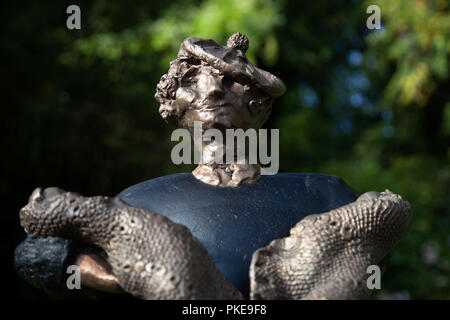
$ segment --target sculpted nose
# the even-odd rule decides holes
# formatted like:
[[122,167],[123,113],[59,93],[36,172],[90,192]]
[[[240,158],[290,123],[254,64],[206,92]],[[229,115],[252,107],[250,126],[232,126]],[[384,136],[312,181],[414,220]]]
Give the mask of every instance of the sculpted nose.
[[216,86],[209,88],[208,92],[208,96],[210,97],[219,98],[224,96],[224,91],[221,87],[217,86]]
[[210,97],[219,98],[223,96],[224,96],[225,93],[221,82],[220,80],[215,78],[216,77],[209,77],[207,85],[207,95]]
[[220,98],[224,96],[224,91],[222,89],[218,88],[219,89],[211,90],[208,92],[208,96],[216,98]]

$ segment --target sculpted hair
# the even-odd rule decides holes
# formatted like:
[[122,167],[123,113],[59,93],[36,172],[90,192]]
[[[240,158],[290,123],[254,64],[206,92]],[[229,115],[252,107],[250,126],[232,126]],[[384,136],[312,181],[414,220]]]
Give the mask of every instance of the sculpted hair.
[[161,77],[156,90],[155,98],[160,104],[159,112],[164,120],[165,120],[169,123],[177,125],[182,118],[186,110],[180,108],[175,102],[176,98],[176,93],[181,84],[188,81],[197,74],[201,63],[199,60],[191,58],[178,58],[171,62],[168,72]]
[[[207,69],[211,73],[224,76],[228,84],[237,82],[246,87],[243,96],[249,101],[241,108],[248,108],[251,115],[247,120],[250,127],[259,127],[265,122],[270,113],[272,103],[274,99],[254,82],[250,79],[240,74],[232,74],[218,70],[214,67],[203,61],[194,57],[182,55],[170,63],[170,67],[167,73],[162,76],[157,86],[155,98],[160,104],[159,112],[163,119],[171,124],[183,127],[184,116],[187,110],[187,105],[178,103],[176,97],[177,91],[180,87],[195,88],[194,79],[200,71],[200,69]],[[223,119],[219,117],[214,119],[214,123],[226,128],[229,124],[225,123]]]

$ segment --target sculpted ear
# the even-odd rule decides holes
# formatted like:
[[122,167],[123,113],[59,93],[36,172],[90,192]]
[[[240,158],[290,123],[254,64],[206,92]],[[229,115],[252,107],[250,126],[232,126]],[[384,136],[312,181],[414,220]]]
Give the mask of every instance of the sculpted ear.
[[172,103],[166,103],[161,105],[159,109],[159,112],[162,118],[167,122],[171,124],[176,125],[178,124],[179,119],[176,112],[172,106]]

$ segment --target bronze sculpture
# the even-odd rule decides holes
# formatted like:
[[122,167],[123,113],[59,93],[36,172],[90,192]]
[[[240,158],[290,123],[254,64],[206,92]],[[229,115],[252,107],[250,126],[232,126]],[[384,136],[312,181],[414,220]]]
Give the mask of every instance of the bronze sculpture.
[[[188,129],[192,134],[194,121],[201,121],[204,129],[214,128],[223,131],[228,128],[257,129],[266,121],[270,113],[273,100],[284,93],[286,89],[282,81],[273,75],[252,65],[245,57],[249,42],[244,35],[237,33],[228,38],[227,46],[220,46],[212,40],[196,38],[187,38],[182,44],[176,60],[172,61],[168,73],[162,76],[161,80],[158,84],[155,97],[161,104],[159,111],[161,115],[166,121]],[[260,172],[259,167],[251,163],[239,164],[235,162],[231,164],[214,164],[214,156],[218,149],[227,148],[212,141],[203,145],[205,157],[193,173],[196,178],[209,184],[225,186],[238,186],[243,182],[250,182],[258,179]]]
[[[151,210],[137,209],[117,198],[97,197],[88,198],[54,188],[44,189],[37,188],[20,214],[21,224],[28,233],[66,238],[77,238],[100,247],[106,252],[107,258],[80,254],[77,260],[82,272],[83,284],[111,291],[124,290],[139,298],[152,299],[232,299],[245,297],[222,274],[202,243],[193,236],[194,231]],[[345,202],[320,212],[310,212],[291,229],[291,236],[272,241],[268,246],[254,251],[250,264],[250,299],[338,299],[364,298],[367,293],[366,280],[366,268],[381,261],[406,232],[411,222],[409,203],[388,190],[381,193],[369,192],[362,195],[353,202]],[[276,77],[251,65],[245,57],[249,39],[238,33],[230,37],[226,47],[207,39],[189,38],[182,43],[177,59],[172,62],[168,74],[161,78],[155,97],[161,103],[160,112],[164,119],[192,131],[194,121],[202,121],[204,128],[223,130],[230,128],[259,128],[267,118],[274,98],[284,93],[284,84]],[[258,165],[247,163],[215,164],[212,157],[205,157],[193,173],[196,179],[225,190],[247,184],[246,192],[259,185],[260,174]],[[208,154],[213,155],[221,146],[211,141],[204,146]],[[111,271],[97,267],[103,264],[111,267]]]

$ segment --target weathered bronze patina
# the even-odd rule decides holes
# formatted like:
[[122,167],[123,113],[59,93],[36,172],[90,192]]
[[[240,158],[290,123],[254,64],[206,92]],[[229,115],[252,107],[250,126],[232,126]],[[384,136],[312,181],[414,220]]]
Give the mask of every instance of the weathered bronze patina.
[[[171,62],[168,73],[162,76],[157,86],[157,91],[155,97],[161,105],[159,111],[162,117],[168,122],[187,129],[193,134],[194,121],[201,121],[203,131],[210,129],[217,129],[222,131],[225,137],[225,129],[239,129],[260,128],[270,115],[273,100],[284,93],[286,89],[282,81],[273,75],[252,65],[245,56],[249,43],[247,37],[239,33],[235,33],[228,39],[227,46],[221,46],[211,39],[188,38],[182,43],[176,60]],[[258,165],[249,163],[247,154],[244,163],[237,163],[237,159],[232,163],[226,163],[226,141],[219,143],[215,141],[203,141],[202,151],[203,157],[197,168],[192,172],[197,179],[210,184],[224,186],[238,186],[245,182],[252,182],[260,177],[260,169]],[[221,164],[214,161],[217,151],[224,156]]]

